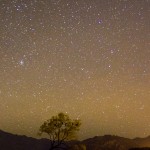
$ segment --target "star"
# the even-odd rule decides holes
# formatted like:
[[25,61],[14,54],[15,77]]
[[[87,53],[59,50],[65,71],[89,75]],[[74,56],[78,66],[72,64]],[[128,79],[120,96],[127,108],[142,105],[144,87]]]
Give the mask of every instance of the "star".
[[[79,137],[83,139],[97,135],[111,134],[133,138],[137,136],[141,137],[150,135],[150,130],[149,126],[150,118],[149,116],[150,112],[150,60],[149,29],[148,8],[150,1],[146,0],[137,1],[121,0],[65,0],[13,0],[9,1],[5,0],[0,0],[0,7],[0,67],[0,111],[0,119],[1,117],[0,129],[12,131],[16,134],[25,134],[28,136],[36,137],[37,130],[43,121],[60,112],[66,112],[72,118],[79,118],[83,123]],[[137,120],[142,123],[137,126]],[[17,121],[18,127],[15,125]]]
[[22,67],[24,64],[24,60],[20,60],[19,63]]

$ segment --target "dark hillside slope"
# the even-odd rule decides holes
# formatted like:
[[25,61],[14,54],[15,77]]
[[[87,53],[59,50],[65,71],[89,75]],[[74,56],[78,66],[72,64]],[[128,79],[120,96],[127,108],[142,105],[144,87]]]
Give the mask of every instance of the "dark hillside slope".
[[[150,137],[144,138],[142,138],[130,139],[117,136],[106,135],[104,136],[98,136],[81,141],[72,141],[68,143],[71,145],[78,144],[82,144],[86,145],[87,149],[88,150],[130,150],[128,149],[135,150],[139,150],[137,149],[130,149],[135,147],[139,148],[140,147],[148,147],[148,145],[150,142]],[[0,150],[49,150],[50,146],[50,141],[47,139],[37,139],[29,137],[11,134],[0,130]],[[144,150],[150,150],[148,149],[141,149]]]

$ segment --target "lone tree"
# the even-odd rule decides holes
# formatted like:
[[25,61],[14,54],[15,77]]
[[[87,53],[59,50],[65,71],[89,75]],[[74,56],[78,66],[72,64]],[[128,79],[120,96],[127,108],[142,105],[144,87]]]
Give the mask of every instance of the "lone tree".
[[66,141],[72,140],[76,138],[76,131],[80,131],[79,130],[81,124],[80,120],[76,119],[75,120],[71,120],[68,115],[63,113],[59,113],[58,115],[50,117],[52,118],[48,120],[43,123],[40,127],[39,131],[39,135],[43,135],[41,134],[44,133],[48,134],[49,137],[51,142],[51,148],[48,150],[59,149],[67,149]]

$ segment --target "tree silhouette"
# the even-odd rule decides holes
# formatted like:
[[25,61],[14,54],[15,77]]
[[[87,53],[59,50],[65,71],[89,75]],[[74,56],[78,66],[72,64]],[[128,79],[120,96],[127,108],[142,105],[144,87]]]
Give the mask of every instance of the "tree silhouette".
[[76,131],[80,131],[79,130],[81,124],[80,120],[74,119],[76,120],[71,120],[68,115],[63,113],[59,113],[58,115],[50,117],[52,118],[48,120],[43,123],[40,127],[39,131],[39,135],[43,135],[41,134],[44,133],[48,134],[51,142],[51,148],[48,150],[59,149],[67,149],[67,145],[65,141],[67,141],[72,140],[76,138]]

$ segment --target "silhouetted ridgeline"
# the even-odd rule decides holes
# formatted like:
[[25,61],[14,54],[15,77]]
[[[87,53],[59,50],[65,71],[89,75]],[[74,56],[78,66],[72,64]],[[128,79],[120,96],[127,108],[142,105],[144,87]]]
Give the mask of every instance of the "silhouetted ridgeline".
[[128,150],[150,150],[150,148],[146,147],[148,148],[132,148]]
[[150,136],[149,136],[145,138],[135,138],[134,140],[138,143],[139,143],[141,147],[150,147]]
[[[77,144],[81,144],[86,145],[87,150],[130,150],[150,150],[150,148],[137,149],[140,147],[150,147],[150,137],[144,138],[129,139],[121,137],[108,135],[104,135],[106,136],[98,136],[81,141],[73,141],[68,144],[72,145]],[[50,143],[48,139],[36,139],[29,137],[11,134],[0,130],[0,150],[49,150],[50,146]],[[138,147],[137,148],[132,149],[130,148],[136,147]]]
[[49,140],[45,139],[42,139],[40,140],[29,137],[17,135],[15,135],[1,131],[0,132],[0,150],[45,150],[49,148],[50,144],[49,145]]

